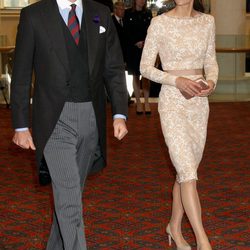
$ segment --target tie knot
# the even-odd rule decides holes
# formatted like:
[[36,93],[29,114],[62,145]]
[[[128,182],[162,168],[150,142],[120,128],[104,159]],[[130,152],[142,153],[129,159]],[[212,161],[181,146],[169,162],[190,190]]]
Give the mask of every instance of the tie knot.
[[71,4],[71,7],[74,12],[76,8],[76,4]]

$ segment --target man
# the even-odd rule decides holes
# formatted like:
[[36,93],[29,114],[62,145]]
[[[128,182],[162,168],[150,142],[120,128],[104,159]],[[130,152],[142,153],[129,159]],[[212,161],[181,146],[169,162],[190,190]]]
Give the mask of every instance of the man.
[[124,39],[126,39],[123,26],[123,19],[125,12],[125,7],[123,2],[115,2],[114,5],[114,12],[112,16],[112,18],[116,28],[120,42],[123,54],[124,60],[125,61],[126,61],[125,58],[126,40]]
[[[83,228],[82,207],[82,190],[87,174],[94,166],[103,167],[106,161],[105,108],[106,96],[105,88],[111,99],[113,117],[114,135],[117,139],[121,140],[127,132],[125,121],[127,114],[127,93],[124,74],[124,66],[118,37],[110,15],[110,11],[104,6],[91,0],[43,0],[21,10],[20,21],[17,36],[12,82],[11,99],[13,123],[15,130],[13,142],[23,148],[36,150],[36,158],[38,166],[43,162],[47,163],[52,182],[55,209],[51,231],[46,250],[78,250],[87,249]],[[35,72],[35,80],[33,101],[32,136],[29,128],[29,104],[32,70]]]

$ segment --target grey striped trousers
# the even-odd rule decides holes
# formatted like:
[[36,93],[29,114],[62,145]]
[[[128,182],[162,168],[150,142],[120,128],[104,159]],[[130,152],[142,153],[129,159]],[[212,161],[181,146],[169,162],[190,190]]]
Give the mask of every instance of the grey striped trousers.
[[92,104],[92,102],[80,103],[76,103],[66,102],[59,119],[50,138],[47,143],[44,150],[44,155],[48,166],[52,181],[55,211],[53,215],[53,223],[51,229],[50,236],[47,245],[47,250],[85,250],[87,249],[84,231],[84,226],[82,214],[82,191],[87,174],[90,167],[92,165],[94,153],[98,142],[98,135],[95,116]]

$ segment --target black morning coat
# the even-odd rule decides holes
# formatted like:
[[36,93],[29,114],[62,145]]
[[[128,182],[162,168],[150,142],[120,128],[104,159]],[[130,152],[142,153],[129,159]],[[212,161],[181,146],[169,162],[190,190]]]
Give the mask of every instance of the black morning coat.
[[[43,151],[47,141],[51,134],[59,117],[69,92],[70,75],[70,71],[66,46],[59,12],[56,0],[43,0],[22,9],[20,16],[20,21],[17,36],[11,88],[11,100],[13,127],[16,128],[31,127],[34,141],[36,148],[36,159],[39,171],[45,166],[40,162],[43,162]],[[83,0],[83,18],[86,25],[88,61],[89,65],[89,83],[92,101],[96,117],[99,135],[99,148],[95,154],[96,158],[91,172],[104,168],[106,162],[106,92],[109,96],[111,101],[112,111],[112,115],[117,114],[122,114],[127,116],[127,93],[124,70],[124,65],[118,36],[109,11],[107,7],[92,0]],[[30,123],[30,107],[29,103],[33,69],[35,75],[35,79],[32,109],[32,126]]]

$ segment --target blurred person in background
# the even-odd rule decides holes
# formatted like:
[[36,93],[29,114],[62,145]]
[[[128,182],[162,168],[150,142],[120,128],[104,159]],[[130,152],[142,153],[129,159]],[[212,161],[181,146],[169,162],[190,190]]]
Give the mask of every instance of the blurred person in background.
[[[140,81],[140,73],[139,68],[141,57],[143,47],[149,25],[152,18],[152,12],[146,8],[147,0],[134,0],[132,8],[126,10],[124,18],[124,26],[126,37],[127,44],[126,51],[126,59],[128,74],[133,75],[133,85],[134,93],[136,100],[136,113],[141,115],[145,111],[146,114],[150,114],[151,112],[149,101],[150,81],[143,77]],[[140,99],[141,93],[141,88],[142,88],[144,99],[144,108]]]
[[[114,3],[114,11],[112,17],[114,23],[117,31],[121,46],[125,67],[126,69],[126,52],[125,54],[126,48],[126,38],[124,28],[124,20],[123,20],[125,12],[125,7],[124,2],[119,1]],[[130,96],[129,91],[128,94],[128,105],[134,103]]]

